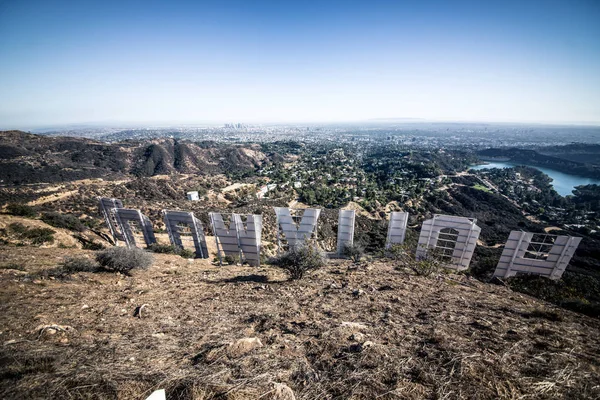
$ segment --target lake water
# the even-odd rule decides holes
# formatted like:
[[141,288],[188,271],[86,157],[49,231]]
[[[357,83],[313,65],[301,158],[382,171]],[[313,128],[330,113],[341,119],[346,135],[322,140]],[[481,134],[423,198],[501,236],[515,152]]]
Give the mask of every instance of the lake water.
[[[600,185],[600,180],[567,174],[556,170],[530,165],[527,166],[540,170],[551,178],[552,178],[552,184],[557,193],[558,193],[562,196],[566,196],[572,194],[574,187],[581,185],[596,184]],[[501,162],[489,162],[482,165],[474,165],[469,167],[470,169],[479,170],[487,168],[510,168],[519,165],[527,165],[523,163]]]

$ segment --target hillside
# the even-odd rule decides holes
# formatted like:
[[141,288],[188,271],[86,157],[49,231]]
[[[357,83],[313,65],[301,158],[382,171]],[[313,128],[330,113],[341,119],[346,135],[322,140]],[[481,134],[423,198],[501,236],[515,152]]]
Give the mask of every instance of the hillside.
[[[134,272],[132,276],[104,273],[77,273],[70,280],[50,279],[44,273],[68,255],[93,255],[88,251],[74,249],[34,248],[23,249],[0,246],[1,271],[0,313],[2,320],[0,359],[0,394],[2,398],[102,398],[141,399],[157,388],[166,388],[169,399],[275,399],[274,384],[284,384],[293,390],[296,399],[333,398],[373,399],[474,398],[594,398],[600,396],[599,321],[555,307],[502,286],[485,284],[462,275],[444,275],[428,278],[414,276],[394,268],[390,261],[374,261],[351,268],[347,261],[335,261],[300,281],[288,282],[281,272],[271,267],[216,267],[208,260],[188,261],[176,256],[157,255],[150,270]],[[258,338],[262,345],[255,348],[229,346],[242,338]],[[136,308],[145,305],[141,317],[133,317]]]
[[41,136],[18,131],[2,131],[0,135],[0,182],[5,185],[17,185],[37,183],[54,183],[93,178],[118,179],[128,176],[150,176],[175,173],[209,175],[222,173],[252,171],[268,160],[256,147],[198,143],[167,138],[153,140],[106,143],[83,138]]
[[596,152],[598,146],[591,145],[589,152],[584,152],[577,146],[566,146],[564,150],[560,147],[554,147],[545,152],[515,148],[492,148],[479,151],[478,154],[482,159],[495,159],[493,158],[507,159],[514,162],[551,168],[559,171],[597,179],[600,178],[600,166],[599,156]]

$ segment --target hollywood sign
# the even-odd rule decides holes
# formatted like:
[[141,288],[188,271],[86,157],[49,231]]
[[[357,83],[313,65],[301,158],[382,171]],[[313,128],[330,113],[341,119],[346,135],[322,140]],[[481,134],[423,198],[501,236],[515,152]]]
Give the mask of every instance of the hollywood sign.
[[[505,278],[519,274],[535,274],[557,279],[561,277],[582,238],[572,236],[542,235],[512,230],[493,276]],[[432,254],[441,258],[445,266],[457,270],[464,270],[469,267],[481,230],[474,219],[470,218],[436,214],[423,222],[416,251],[416,259],[423,259]],[[220,264],[225,257],[232,257],[256,266],[260,265],[262,215],[226,214],[211,212],[209,216]],[[115,199],[99,198],[100,209],[115,242],[122,241],[129,247],[139,247],[143,241],[148,247],[156,242],[151,222],[140,210],[123,208],[122,201]],[[316,238],[320,209],[309,208],[300,210],[280,207],[273,207],[276,217],[278,253],[282,250],[305,245]],[[176,247],[184,248],[182,237],[188,237],[193,241],[196,258],[209,258],[203,224],[191,212],[163,210],[163,216],[171,244]],[[338,218],[337,255],[343,256],[346,246],[354,244],[355,210],[340,210]],[[404,244],[409,213],[405,212],[391,212],[385,248]]]

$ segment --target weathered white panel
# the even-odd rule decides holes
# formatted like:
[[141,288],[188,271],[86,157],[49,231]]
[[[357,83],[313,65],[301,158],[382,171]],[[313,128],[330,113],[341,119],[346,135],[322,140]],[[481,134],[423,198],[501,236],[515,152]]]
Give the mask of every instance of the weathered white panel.
[[352,245],[354,236],[355,216],[355,210],[340,210],[338,220],[337,248],[338,255],[343,255],[344,251],[346,245]]
[[209,215],[211,219],[211,223],[215,237],[218,242],[217,243],[218,250],[222,250],[225,255],[236,257],[240,255],[239,252],[240,251],[238,241],[237,226],[232,215],[227,227],[221,213],[211,212]]
[[235,257],[240,255],[251,265],[260,266],[261,233],[262,231],[262,216],[258,215],[248,215],[232,214],[229,226],[227,226],[220,213],[209,213],[214,234],[217,241],[217,246],[219,253],[219,257],[221,257],[221,251],[226,255],[230,255]]
[[163,210],[164,221],[169,235],[170,240],[173,246],[183,248],[183,244],[181,238],[181,230],[180,225],[184,224],[190,227],[195,249],[196,257],[201,258],[207,258],[209,257],[207,245],[202,223],[194,216],[193,212],[167,210]]
[[[463,270],[468,268],[481,230],[476,224],[476,220],[462,217],[435,214],[432,219],[427,220],[423,222],[416,253],[417,258],[425,257],[430,249],[436,249],[443,251],[447,242],[452,242],[454,247],[450,248],[451,254],[446,265],[447,267],[459,270]],[[454,230],[455,233],[450,234],[453,239],[449,240],[440,238],[440,236],[445,237],[449,235],[440,231],[447,229]]]
[[278,232],[278,239],[280,239],[279,234],[283,234],[290,247],[298,246],[303,244],[316,232],[317,222],[321,210],[311,208],[305,209],[299,223],[296,222],[292,216],[290,208],[274,207],[277,218]]
[[386,244],[386,249],[389,249],[392,245],[397,244],[402,244],[404,243],[409,213],[407,212],[392,212],[390,215],[390,219],[388,229]]
[[120,229],[118,222],[114,214],[113,209],[118,208],[123,208],[123,204],[120,200],[113,198],[108,198],[98,197],[99,204],[99,208],[105,220],[105,222],[116,244],[119,240],[124,241],[124,237]]
[[130,224],[130,222],[134,222],[139,228],[143,235],[146,246],[150,246],[151,244],[156,243],[152,225],[150,221],[146,216],[142,214],[140,210],[136,209],[115,208],[113,211],[125,240],[128,247],[137,247],[139,243],[136,243],[135,236]]
[[262,228],[262,215],[244,215],[234,214],[233,217],[235,222],[238,235],[239,246],[242,251],[245,260],[251,265],[257,266],[260,265],[261,236]]
[[[551,279],[560,279],[576,250],[581,240],[580,237],[538,234],[543,237],[551,237],[555,240],[546,254],[546,259],[538,259],[526,257],[526,255],[534,237],[534,233],[519,231],[512,231],[509,236],[495,271],[494,276],[507,278],[521,273],[526,274],[533,274],[545,276]],[[546,248],[549,246],[542,246]]]

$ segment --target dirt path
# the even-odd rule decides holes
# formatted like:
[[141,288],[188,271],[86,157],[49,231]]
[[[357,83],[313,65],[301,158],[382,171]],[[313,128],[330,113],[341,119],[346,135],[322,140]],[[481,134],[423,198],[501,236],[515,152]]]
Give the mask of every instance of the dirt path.
[[29,206],[35,206],[51,202],[56,201],[69,197],[78,193],[80,191],[76,190],[70,190],[72,191],[68,191],[61,193],[57,193],[50,195],[41,197],[35,200],[31,201],[26,204]]

